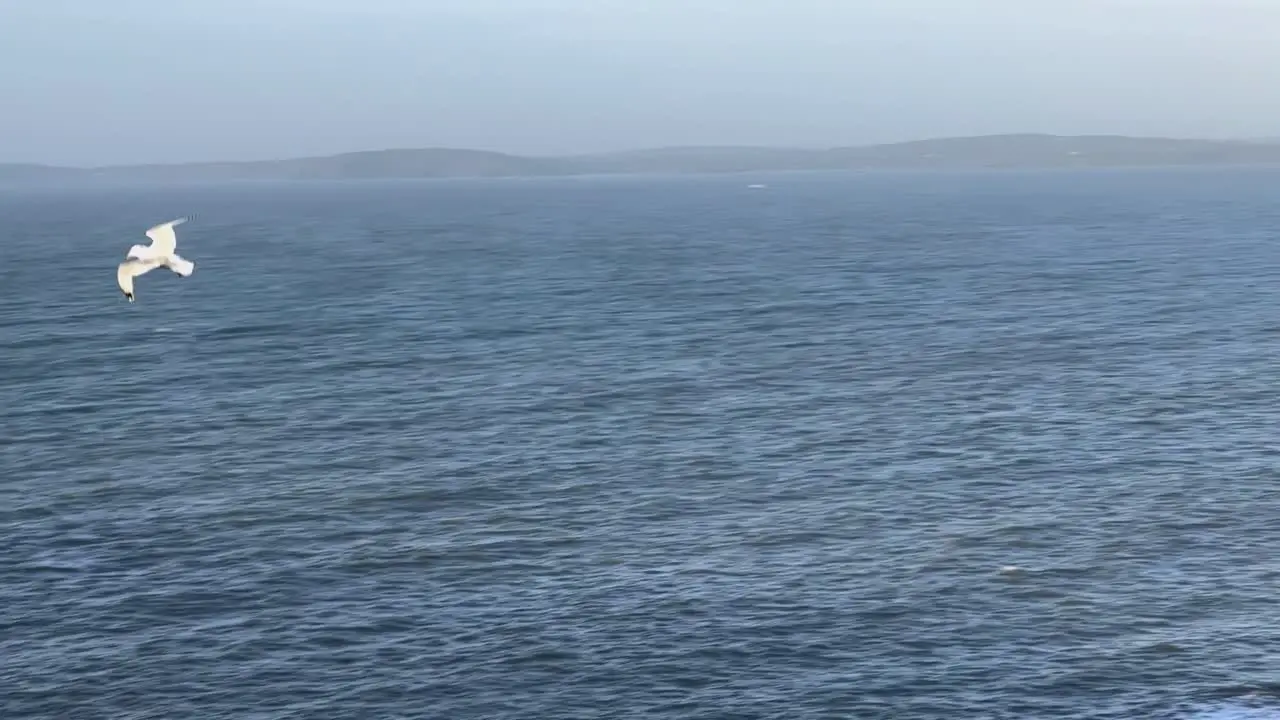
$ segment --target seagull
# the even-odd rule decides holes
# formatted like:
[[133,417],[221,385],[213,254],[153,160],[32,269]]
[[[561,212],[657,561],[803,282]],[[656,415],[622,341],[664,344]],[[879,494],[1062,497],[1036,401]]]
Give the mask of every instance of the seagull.
[[194,270],[194,263],[176,254],[176,237],[173,228],[187,220],[180,218],[150,228],[145,234],[153,242],[147,246],[136,244],[129,249],[125,261],[117,267],[117,281],[121,290],[129,302],[134,302],[133,278],[159,267],[165,267],[182,277],[188,277]]

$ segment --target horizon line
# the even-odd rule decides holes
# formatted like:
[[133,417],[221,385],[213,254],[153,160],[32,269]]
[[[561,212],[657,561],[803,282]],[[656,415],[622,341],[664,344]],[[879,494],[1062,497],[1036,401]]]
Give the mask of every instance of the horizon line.
[[1118,133],[1091,133],[1065,134],[1042,132],[1009,132],[962,135],[945,135],[927,136],[914,139],[867,143],[813,146],[757,144],[696,144],[643,146],[626,149],[561,153],[521,153],[474,147],[431,145],[412,147],[408,146],[345,150],[322,153],[254,159],[190,160],[159,162],[127,162],[78,165],[23,161],[0,161],[0,167],[20,167],[80,171],[99,171],[147,168],[171,168],[216,165],[246,165],[278,163],[313,159],[329,159],[347,156],[413,152],[440,152],[467,153],[518,159],[545,160],[598,158],[667,151],[763,151],[820,153],[843,150],[866,149],[945,141],[1005,138],[1082,139],[1116,139],[1141,141],[1192,142],[1223,144],[1269,144],[1280,142],[1280,137],[1223,138],[1159,135],[1137,135]]

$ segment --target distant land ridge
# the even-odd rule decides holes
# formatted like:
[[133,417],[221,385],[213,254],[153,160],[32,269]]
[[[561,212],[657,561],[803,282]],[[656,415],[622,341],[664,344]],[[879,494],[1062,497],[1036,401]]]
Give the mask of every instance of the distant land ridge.
[[1280,165],[1280,140],[1217,140],[1095,135],[1006,134],[931,139],[872,145],[813,149],[739,146],[673,147],[606,153],[541,157],[479,150],[436,148],[378,150],[279,160],[107,166],[88,168],[0,162],[0,184],[55,184],[89,182],[206,182],[248,180],[319,180],[513,177],[754,172],[773,171],[907,169],[1053,168],[1156,166]]

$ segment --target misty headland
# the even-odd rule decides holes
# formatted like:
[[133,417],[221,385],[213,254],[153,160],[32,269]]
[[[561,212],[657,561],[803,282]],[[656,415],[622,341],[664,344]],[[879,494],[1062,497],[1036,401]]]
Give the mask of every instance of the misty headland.
[[261,180],[328,180],[576,176],[593,175],[688,174],[796,171],[878,170],[1052,169],[1124,167],[1280,165],[1280,141],[1161,138],[1100,135],[1005,134],[931,139],[883,144],[812,149],[756,146],[671,147],[608,153],[553,156],[518,155],[484,150],[442,148],[390,149],[272,160],[125,165],[86,167],[0,163],[0,183],[12,185],[77,184],[83,182],[205,182]]

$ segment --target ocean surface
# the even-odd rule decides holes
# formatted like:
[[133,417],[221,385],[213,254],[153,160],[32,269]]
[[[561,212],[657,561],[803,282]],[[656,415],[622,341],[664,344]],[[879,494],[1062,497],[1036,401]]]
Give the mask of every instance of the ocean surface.
[[[637,718],[1280,718],[1280,169],[832,174],[286,184],[0,191],[0,718],[18,719]],[[114,267],[149,226],[182,215],[178,251],[197,265],[188,279],[160,269],[139,279],[133,305],[114,286]]]

